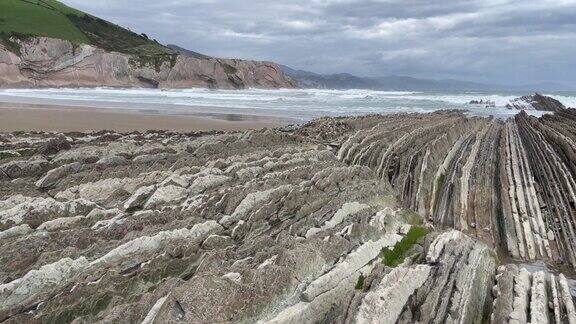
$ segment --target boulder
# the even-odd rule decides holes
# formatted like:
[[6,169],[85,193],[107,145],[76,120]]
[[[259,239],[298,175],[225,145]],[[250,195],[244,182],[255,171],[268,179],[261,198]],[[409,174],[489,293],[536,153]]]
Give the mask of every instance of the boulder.
[[111,156],[107,156],[103,157],[96,162],[96,166],[102,169],[104,169],[129,164],[129,162],[126,158],[122,156],[113,155]]
[[60,137],[53,138],[43,143],[38,147],[37,152],[39,154],[46,155],[46,156],[50,155],[54,155],[63,150],[67,150],[71,149],[71,145],[69,141],[62,136],[58,136]]
[[39,175],[43,173],[47,170],[49,166],[49,162],[41,156],[36,156],[28,160],[20,160],[8,162],[4,164],[0,165],[0,170],[7,176],[12,179],[35,176]]
[[172,205],[177,203],[184,199],[187,196],[188,192],[186,189],[179,186],[171,185],[160,187],[154,191],[154,192],[151,196],[146,202],[144,206],[145,209],[152,209],[160,207],[166,205]]
[[67,164],[53,169],[47,172],[46,175],[36,182],[36,186],[42,189],[50,187],[56,184],[58,180],[64,177],[69,175],[80,171],[82,167],[82,164],[78,162]]
[[125,211],[131,211],[139,208],[143,206],[146,201],[152,194],[156,189],[155,184],[150,186],[146,186],[138,188],[132,195],[123,205]]

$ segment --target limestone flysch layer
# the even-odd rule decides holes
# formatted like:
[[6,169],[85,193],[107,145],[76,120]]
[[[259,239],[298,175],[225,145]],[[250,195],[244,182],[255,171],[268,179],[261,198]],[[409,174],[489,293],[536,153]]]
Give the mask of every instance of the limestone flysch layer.
[[61,322],[198,323],[230,322],[258,323],[452,323],[576,323],[576,311],[572,295],[573,270],[576,265],[574,225],[576,181],[576,111],[568,109],[538,118],[522,113],[509,120],[471,117],[450,110],[428,114],[407,114],[317,119],[300,126],[227,133],[174,133],[170,132],[63,134],[28,132],[0,133],[0,320],[9,323]]

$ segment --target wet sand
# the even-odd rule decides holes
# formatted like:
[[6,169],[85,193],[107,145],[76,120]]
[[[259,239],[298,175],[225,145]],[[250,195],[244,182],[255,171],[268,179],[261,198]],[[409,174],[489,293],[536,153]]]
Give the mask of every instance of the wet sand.
[[289,120],[276,119],[272,117],[222,113],[217,113],[165,114],[151,108],[139,109],[97,108],[91,107],[67,106],[48,104],[39,104],[0,102],[0,131],[60,131],[58,132],[113,130],[122,132],[133,131],[160,130],[169,130],[181,132],[214,130],[225,131],[256,129],[267,127],[275,127],[290,124]]

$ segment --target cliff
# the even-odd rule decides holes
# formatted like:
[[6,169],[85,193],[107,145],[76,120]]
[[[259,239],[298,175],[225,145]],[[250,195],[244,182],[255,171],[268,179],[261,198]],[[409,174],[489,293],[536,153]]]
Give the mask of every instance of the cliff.
[[294,81],[283,74],[277,64],[270,62],[244,60],[209,58],[202,58],[181,54],[161,54],[141,56],[109,51],[87,44],[78,45],[66,40],[41,37],[29,37],[22,39],[12,39],[20,51],[10,51],[6,45],[0,45],[0,87],[86,87],[99,86],[128,87],[135,86],[169,88],[199,87],[237,89],[253,87],[260,88],[290,88],[295,87]]
[[282,72],[278,65],[268,62],[214,58],[181,49],[175,50],[149,38],[146,34],[138,34],[122,27],[67,6],[55,0],[1,0],[0,5],[0,88],[13,87],[76,87],[109,86],[127,87],[134,86],[159,87],[201,87],[235,89],[251,87],[266,88],[295,87],[296,83]]

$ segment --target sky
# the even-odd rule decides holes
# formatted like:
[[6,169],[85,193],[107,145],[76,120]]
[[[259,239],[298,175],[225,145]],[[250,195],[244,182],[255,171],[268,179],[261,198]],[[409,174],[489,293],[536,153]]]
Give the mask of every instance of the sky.
[[175,44],[197,52],[213,56],[275,61],[299,69],[328,74],[345,72],[363,76],[403,75],[439,79],[453,79],[514,85],[550,82],[576,85],[576,0],[302,0],[100,0],[96,1],[76,0],[63,0],[66,4],[151,37],[164,44]]

